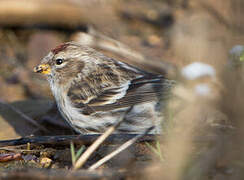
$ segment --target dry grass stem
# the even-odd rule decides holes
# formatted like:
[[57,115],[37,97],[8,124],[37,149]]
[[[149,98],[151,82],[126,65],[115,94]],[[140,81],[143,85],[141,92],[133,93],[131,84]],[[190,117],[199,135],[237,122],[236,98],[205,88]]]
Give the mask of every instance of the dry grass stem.
[[131,139],[123,144],[121,146],[111,153],[107,155],[103,158],[98,161],[91,166],[90,166],[89,170],[94,170],[99,167],[103,164],[107,162],[107,161],[111,159],[118,154],[133,144],[140,138],[147,134],[149,131],[153,129],[153,127],[148,128],[143,134],[140,134]]
[[77,170],[77,169],[81,168],[88,159],[93,152],[99,147],[110,134],[112,134],[121,123],[124,119],[124,116],[122,116],[122,117],[114,126],[110,127],[100,136],[98,138],[81,156],[76,162],[73,168],[73,170]]

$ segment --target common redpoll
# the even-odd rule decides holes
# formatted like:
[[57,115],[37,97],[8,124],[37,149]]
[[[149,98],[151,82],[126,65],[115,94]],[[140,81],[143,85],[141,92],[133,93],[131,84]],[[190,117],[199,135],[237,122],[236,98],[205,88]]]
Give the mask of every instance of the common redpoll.
[[162,108],[165,104],[165,98],[169,93],[172,81],[168,80],[161,75],[152,74],[139,69],[127,64],[108,57],[93,49],[74,42],[69,42],[60,45],[51,51],[41,62],[42,63],[34,68],[34,72],[45,74],[50,84],[51,89],[57,103],[58,108],[62,115],[75,130],[80,133],[102,133],[110,126],[115,124],[121,117],[125,117],[123,121],[116,131],[116,133],[142,133],[149,127],[154,126],[153,130],[149,133],[157,134],[161,132],[161,121],[163,121],[163,117],[161,112]]

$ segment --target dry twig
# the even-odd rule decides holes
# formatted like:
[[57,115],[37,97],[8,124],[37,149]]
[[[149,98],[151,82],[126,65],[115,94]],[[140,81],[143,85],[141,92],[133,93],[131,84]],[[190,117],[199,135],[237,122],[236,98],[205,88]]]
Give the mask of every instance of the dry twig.
[[[39,144],[53,146],[61,145],[65,145],[69,146],[71,141],[72,141],[76,144],[83,145],[89,145],[93,143],[100,135],[101,134],[89,134],[85,135],[72,135],[52,136],[34,136],[19,138],[18,139],[4,140],[0,141],[0,147],[10,146],[25,145],[28,143],[35,144]],[[119,142],[121,143],[126,141],[136,136],[138,134],[113,134],[107,138],[104,143],[109,144],[115,144]],[[150,135],[146,135],[138,140],[138,142],[143,142],[147,141],[148,142],[153,141],[157,138],[155,135],[149,134]]]

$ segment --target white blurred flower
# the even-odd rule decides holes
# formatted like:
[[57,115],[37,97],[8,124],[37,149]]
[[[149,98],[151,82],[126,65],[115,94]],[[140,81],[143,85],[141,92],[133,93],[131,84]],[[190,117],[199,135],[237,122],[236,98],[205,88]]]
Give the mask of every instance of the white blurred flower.
[[210,76],[214,78],[216,74],[215,69],[211,66],[207,64],[199,62],[195,62],[191,64],[186,66],[183,69],[182,67],[181,73],[183,77],[189,80],[194,80],[198,78],[206,76]]

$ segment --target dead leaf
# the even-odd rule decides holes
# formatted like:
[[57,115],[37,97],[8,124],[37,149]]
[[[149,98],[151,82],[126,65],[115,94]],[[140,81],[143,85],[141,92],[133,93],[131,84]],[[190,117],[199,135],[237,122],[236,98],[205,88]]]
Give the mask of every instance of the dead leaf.
[[22,159],[22,157],[21,153],[9,153],[7,154],[0,154],[0,162],[5,162],[13,160],[18,160]]

